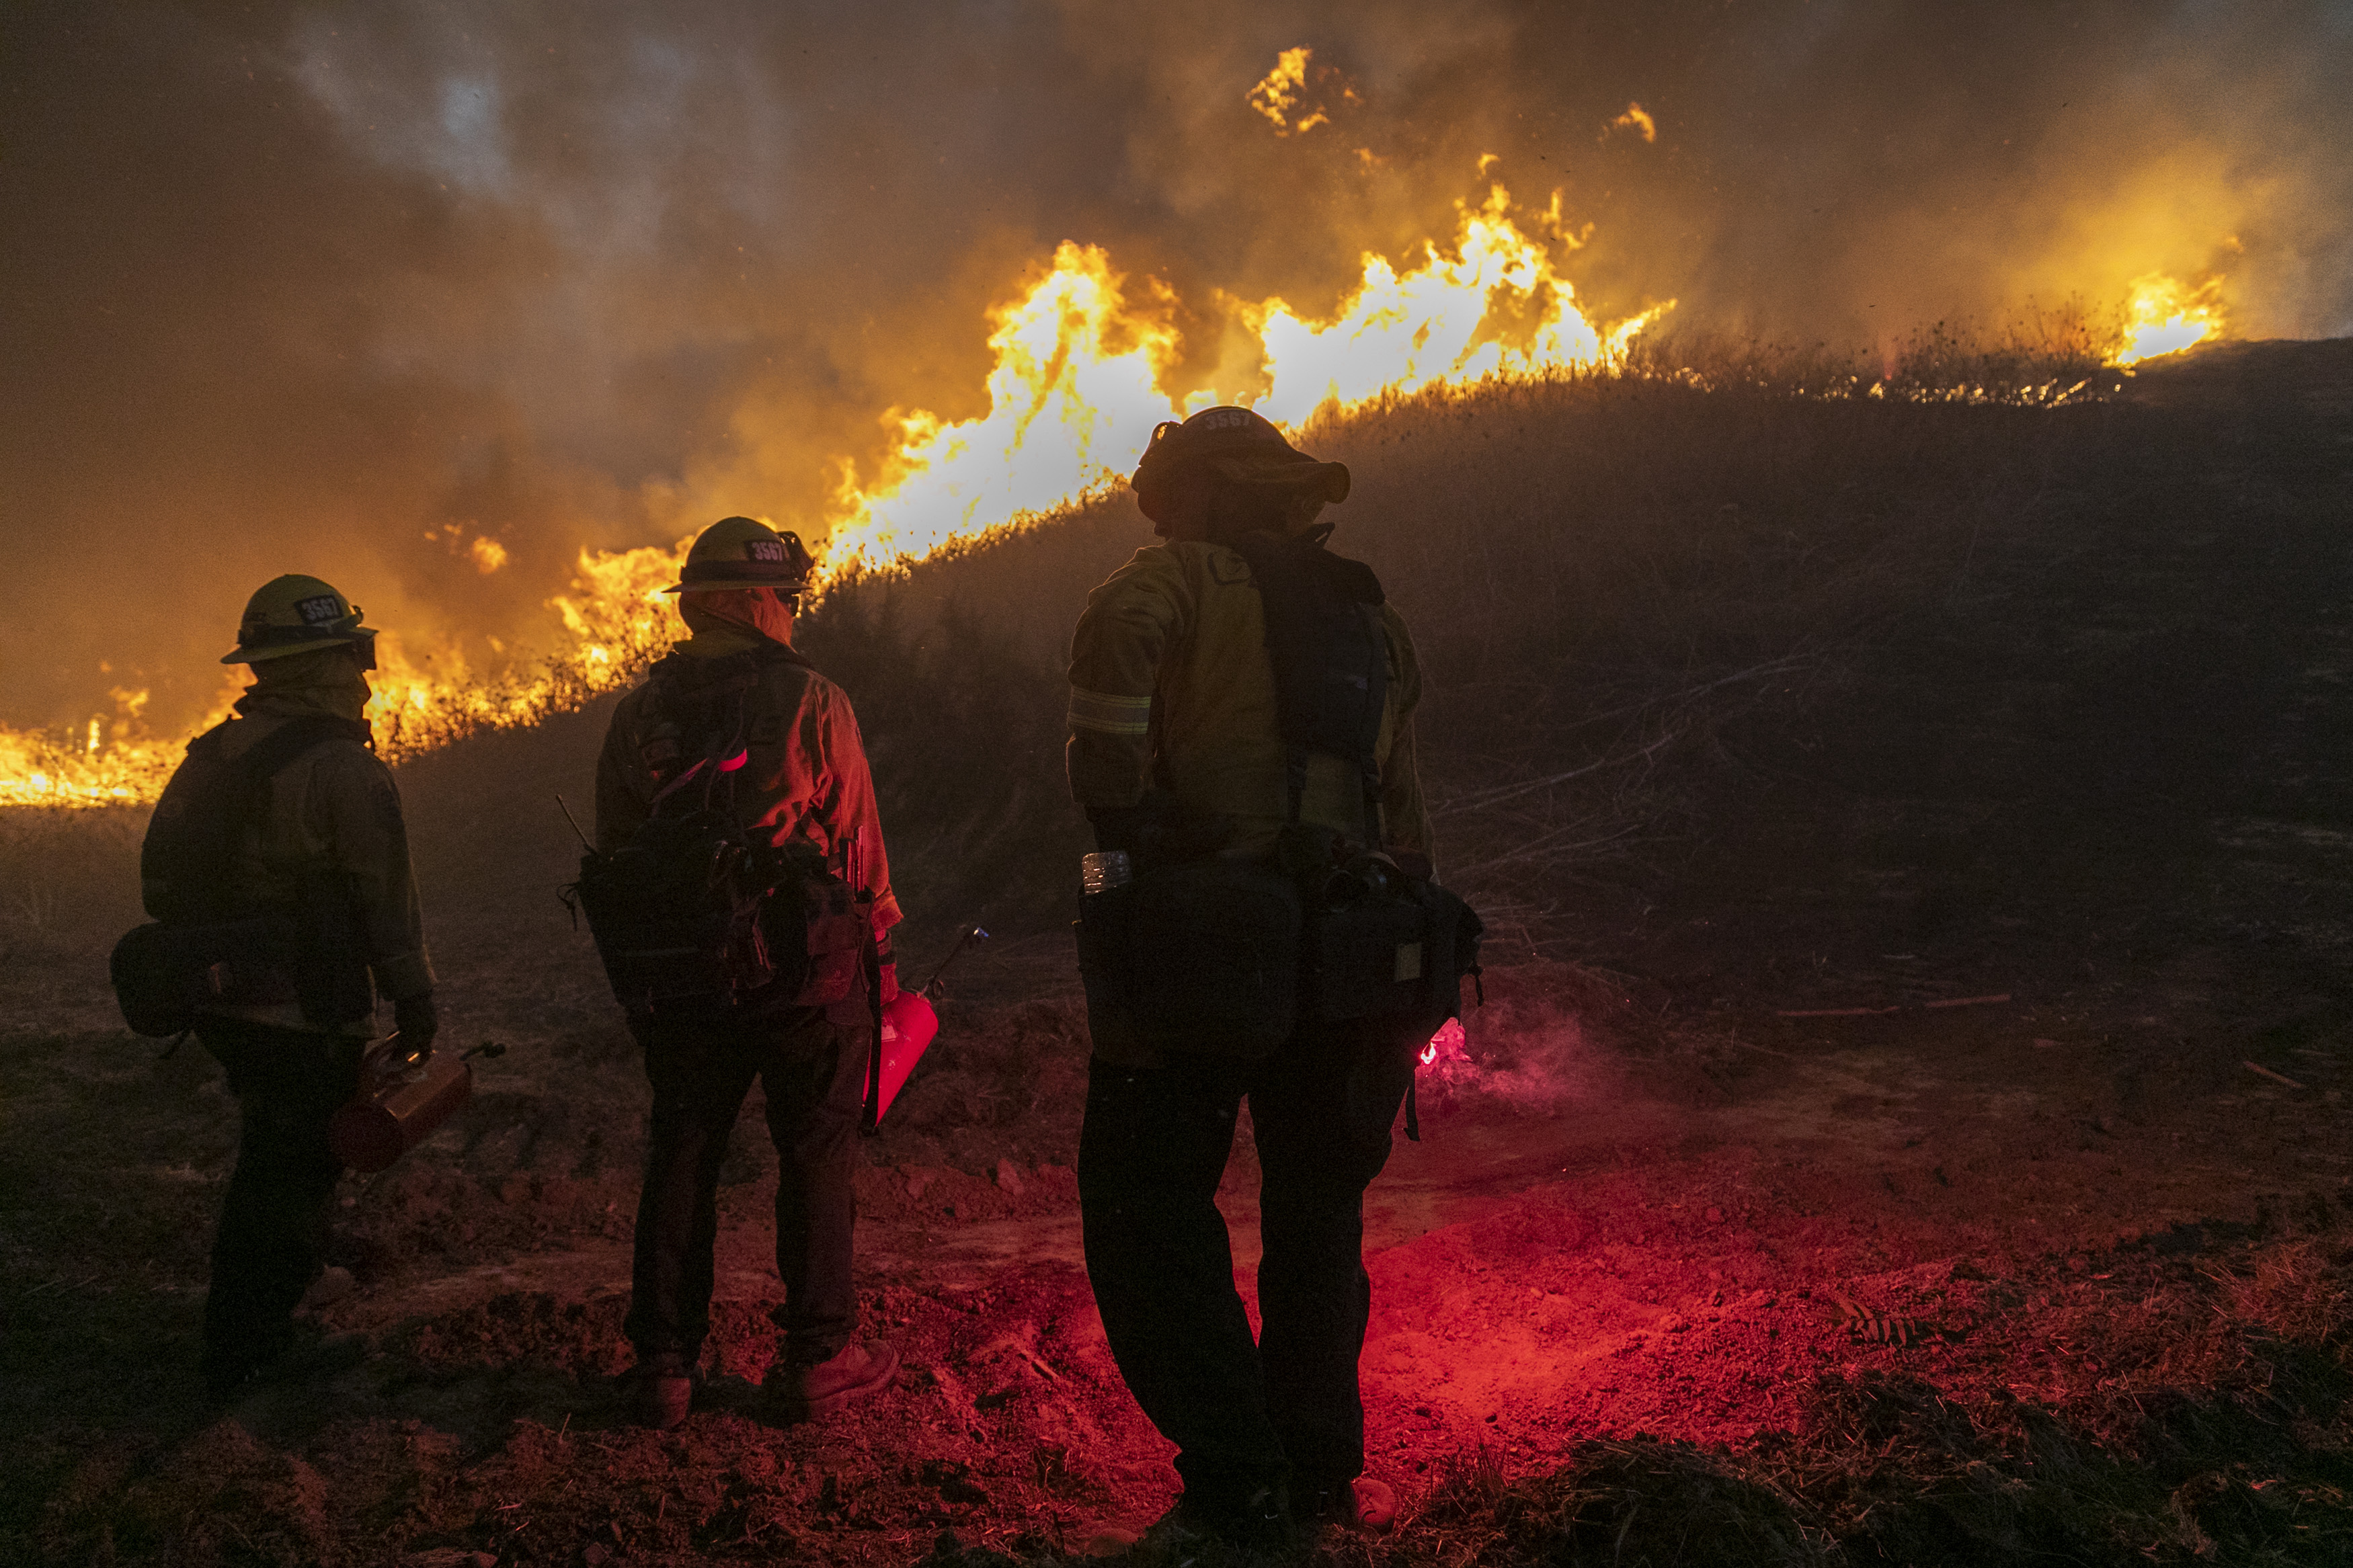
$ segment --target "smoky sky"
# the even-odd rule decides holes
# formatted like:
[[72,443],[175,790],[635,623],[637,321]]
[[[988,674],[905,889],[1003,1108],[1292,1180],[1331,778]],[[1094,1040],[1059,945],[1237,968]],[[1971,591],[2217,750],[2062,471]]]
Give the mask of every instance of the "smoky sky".
[[[1282,295],[1310,315],[1336,304],[1369,247],[1407,265],[1495,179],[1533,209],[1558,193],[1579,295],[1606,319],[1672,299],[1682,328],[1868,348],[1936,320],[1989,325],[2079,292],[2104,303],[2140,272],[2221,273],[2242,336],[2353,332],[2353,4],[2086,3],[1356,3],[772,5],[742,0],[375,0],[353,5],[17,5],[0,36],[0,455],[8,557],[0,642],[0,723],[52,724],[88,716],[112,687],[150,688],[167,728],[214,695],[239,605],[269,575],[306,570],[343,585],[376,622],[462,647],[479,663],[539,636],[579,548],[664,542],[729,510],[813,526],[843,458],[871,462],[892,407],[982,413],[989,310],[1069,238],[1104,246],[1122,272],[1173,289],[1191,364],[1205,376],[1223,350],[1221,300]],[[1313,51],[1285,134],[1247,100],[1283,49]]]

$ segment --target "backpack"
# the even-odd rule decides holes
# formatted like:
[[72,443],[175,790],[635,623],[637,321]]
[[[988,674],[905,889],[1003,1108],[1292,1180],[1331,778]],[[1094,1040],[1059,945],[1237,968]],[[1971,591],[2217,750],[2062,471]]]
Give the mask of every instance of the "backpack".
[[[1249,564],[1261,597],[1288,772],[1288,816],[1279,851],[1285,870],[1297,879],[1303,901],[1302,1013],[1319,1021],[1398,1020],[1422,1039],[1461,1011],[1461,979],[1479,975],[1478,948],[1484,924],[1464,901],[1435,882],[1410,875],[1378,849],[1381,787],[1377,744],[1387,698],[1388,648],[1377,613],[1386,596],[1371,568],[1324,549],[1321,538],[1253,531],[1230,543]],[[1299,820],[1310,751],[1356,761],[1362,784],[1365,851],[1350,853],[1334,834]]]
[[303,878],[292,906],[267,907],[236,898],[231,880],[239,847],[267,801],[269,782],[299,758],[330,740],[372,741],[365,722],[319,715],[289,720],[237,755],[227,753],[231,731],[247,720],[230,720],[193,741],[152,816],[140,857],[144,900],[153,920],[125,933],[110,955],[110,973],[125,1022],[135,1033],[162,1037],[191,1028],[199,1005],[213,1003],[298,1002],[307,1025],[327,1028],[367,1015],[375,1001],[350,889],[339,877]]
[[632,1015],[679,1004],[772,1010],[828,1005],[848,1000],[857,987],[871,939],[871,914],[857,893],[845,844],[830,861],[805,841],[777,844],[741,822],[733,798],[763,665],[780,660],[815,668],[791,649],[772,645],[726,659],[706,660],[672,654],[652,670],[643,753],[660,785],[647,820],[614,852],[588,849],[567,897],[587,921],[617,999]]
[[1083,898],[1078,936],[1092,1026],[1114,1039],[1199,1052],[1212,1040],[1222,1053],[1254,1059],[1282,1046],[1300,1022],[1390,1022],[1420,1042],[1460,1011],[1461,977],[1477,974],[1481,920],[1451,891],[1406,872],[1376,848],[1348,854],[1339,835],[1300,820],[1311,752],[1353,761],[1362,780],[1363,843],[1377,845],[1381,784],[1377,750],[1388,686],[1388,644],[1377,612],[1384,598],[1378,580],[1366,564],[1329,553],[1318,540],[1253,531],[1228,543],[1248,564],[1261,597],[1286,765],[1287,816],[1274,867],[1221,859],[1141,869],[1133,883]]

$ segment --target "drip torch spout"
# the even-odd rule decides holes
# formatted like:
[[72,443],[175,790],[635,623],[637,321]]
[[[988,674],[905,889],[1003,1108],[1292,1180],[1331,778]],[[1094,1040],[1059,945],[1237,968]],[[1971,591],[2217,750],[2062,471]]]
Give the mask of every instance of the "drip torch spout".
[[930,1000],[936,1001],[942,996],[939,988],[940,980],[950,966],[974,941],[987,941],[990,935],[975,922],[963,927],[955,942],[949,952],[921,988],[921,994]]

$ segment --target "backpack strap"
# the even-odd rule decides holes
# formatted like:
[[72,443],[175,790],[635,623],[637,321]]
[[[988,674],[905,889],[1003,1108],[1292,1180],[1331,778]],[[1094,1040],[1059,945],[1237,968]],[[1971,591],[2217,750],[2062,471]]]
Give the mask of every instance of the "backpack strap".
[[1363,795],[1365,843],[1378,847],[1381,794],[1378,739],[1387,700],[1388,652],[1378,623],[1372,615],[1386,599],[1377,578],[1366,564],[1330,553],[1318,541],[1253,531],[1227,542],[1248,564],[1261,597],[1281,730],[1286,754],[1287,820],[1299,823],[1311,752],[1338,756],[1356,765]]
[[217,904],[247,827],[261,815],[269,780],[320,744],[341,738],[372,747],[372,733],[366,722],[327,715],[306,715],[283,721],[233,758],[224,754],[240,725],[257,724],[250,719],[229,719],[190,743],[185,763],[192,791],[180,809],[167,813],[160,808],[142,848],[142,879],[167,888],[170,905],[152,911],[167,920],[185,921],[224,917],[232,911]]
[[373,729],[364,721],[348,720],[330,715],[306,715],[289,720],[254,743],[234,762],[250,790],[256,790],[306,752],[331,740],[346,739],[373,750]]
[[237,781],[229,805],[232,816],[226,847],[232,857],[245,828],[259,818],[267,801],[268,786],[278,774],[322,744],[336,740],[349,740],[373,750],[373,731],[365,721],[316,714],[297,717],[283,722],[230,763]]
[[655,811],[692,779],[702,781],[702,808],[714,809],[714,795],[722,776],[731,776],[744,752],[750,699],[767,666],[788,663],[819,675],[817,665],[788,646],[764,639],[758,647],[721,658],[704,659],[674,651],[655,663],[649,674],[653,729],[667,726],[677,742],[676,761],[699,752],[698,758],[662,782],[649,805]]

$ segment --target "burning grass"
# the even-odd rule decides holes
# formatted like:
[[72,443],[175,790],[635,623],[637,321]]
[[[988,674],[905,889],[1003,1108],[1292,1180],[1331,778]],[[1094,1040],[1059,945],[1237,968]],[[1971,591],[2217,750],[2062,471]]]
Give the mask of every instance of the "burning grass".
[[[1832,350],[1638,335],[1658,310],[1595,335],[1537,246],[1513,228],[1501,188],[1476,214],[1466,207],[1459,268],[1430,252],[1426,282],[1388,300],[1387,265],[1369,259],[1363,319],[1308,329],[1270,300],[1252,329],[1271,332],[1263,412],[1322,434],[1344,431],[1362,416],[1570,385],[1671,387],[1812,400],[1865,399],[2050,406],[2118,389],[2099,356],[2122,329],[2079,304],[2035,315],[1992,336],[1931,327],[1876,369]],[[1127,318],[1103,254],[1069,246],[1024,302],[1001,312],[988,418],[950,427],[922,413],[905,417],[906,447],[868,493],[845,474],[819,587],[827,593],[882,580],[928,560],[947,561],[1102,505],[1166,406],[1152,369],[1173,350],[1165,321]],[[533,724],[631,682],[679,630],[659,587],[675,574],[680,550],[652,547],[582,555],[571,593],[550,602],[563,627],[554,651],[478,674],[458,648],[408,649],[396,634],[384,637],[373,719],[387,758],[416,756],[484,731]],[[151,732],[141,716],[148,693],[116,691],[117,712],[57,735],[0,728],[0,806],[99,806],[153,800],[175,764],[180,743]],[[1513,345],[1482,325],[1498,289],[1536,307],[1529,341]],[[224,717],[231,689],[206,721]],[[1056,421],[1035,417],[1050,402]]]

